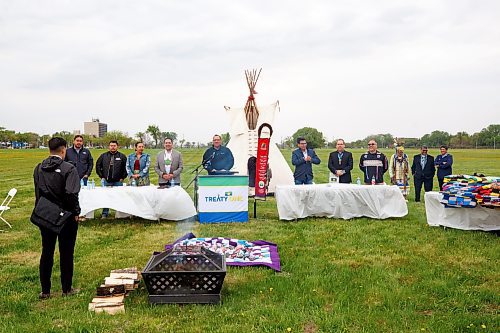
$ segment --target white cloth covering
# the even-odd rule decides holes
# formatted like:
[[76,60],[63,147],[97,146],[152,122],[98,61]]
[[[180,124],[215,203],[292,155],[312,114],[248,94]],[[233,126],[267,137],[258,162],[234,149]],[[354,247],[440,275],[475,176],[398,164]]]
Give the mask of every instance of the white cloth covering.
[[79,197],[79,201],[81,209],[81,215],[85,215],[97,209],[104,208],[110,208],[117,211],[117,217],[123,217],[130,216],[128,214],[151,220],[165,219],[170,220],[182,220],[196,215],[197,213],[192,200],[188,193],[180,186],[176,186],[169,188],[159,189],[155,186],[132,187],[128,186],[123,187],[97,188],[90,190],[85,189],[80,191]]
[[465,230],[480,230],[487,231],[500,230],[500,211],[479,206],[472,208],[447,208],[439,201],[444,197],[438,192],[425,192],[425,204],[427,219],[427,223],[431,226],[441,226]]
[[275,195],[280,219],[289,220],[311,216],[348,219],[363,216],[378,219],[383,219],[391,217],[402,217],[407,215],[408,211],[405,199],[397,186],[379,185],[338,184],[332,183],[330,184],[306,185],[277,186]]

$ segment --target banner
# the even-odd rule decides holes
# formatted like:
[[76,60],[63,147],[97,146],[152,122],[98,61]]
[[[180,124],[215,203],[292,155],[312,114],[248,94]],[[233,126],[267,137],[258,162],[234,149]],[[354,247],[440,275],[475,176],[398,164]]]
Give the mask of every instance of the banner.
[[[258,128],[258,143],[257,156],[256,167],[255,190],[255,197],[265,197],[267,190],[267,179],[269,160],[268,162],[270,145],[270,140],[273,131],[271,125],[264,123]],[[262,133],[262,129],[265,127],[269,128],[269,133],[264,133],[269,136],[265,138],[261,137]]]
[[248,176],[226,176],[199,176],[198,202],[199,212],[199,223],[205,223],[230,222],[248,222]]

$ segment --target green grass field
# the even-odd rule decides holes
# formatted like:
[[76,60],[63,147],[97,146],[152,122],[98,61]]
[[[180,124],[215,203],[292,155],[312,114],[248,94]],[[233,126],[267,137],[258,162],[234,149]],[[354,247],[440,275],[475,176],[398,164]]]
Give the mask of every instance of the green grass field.
[[[410,194],[409,213],[406,217],[385,220],[308,218],[294,222],[279,221],[274,198],[259,203],[258,218],[244,224],[195,225],[193,232],[202,237],[223,236],[250,240],[265,239],[278,244],[282,263],[282,272],[278,273],[266,268],[229,268],[222,292],[223,304],[218,306],[200,305],[149,305],[143,284],[126,299],[126,314],[112,316],[87,312],[87,307],[98,286],[111,269],[133,266],[143,268],[153,251],[157,251],[180,235],[175,222],[153,222],[140,219],[110,220],[88,220],[80,225],[76,249],[74,286],[83,290],[80,294],[69,298],[61,298],[57,254],[53,277],[53,298],[39,302],[38,262],[41,248],[41,238],[38,230],[29,220],[34,201],[32,170],[49,153],[41,150],[24,151],[0,150],[0,195],[2,200],[10,188],[16,187],[19,191],[5,217],[14,227],[0,234],[0,332],[309,332],[500,332],[500,246],[498,237],[493,233],[427,227],[424,203],[416,204]],[[500,150],[464,150],[451,152],[454,156],[454,173],[481,173],[500,176]],[[182,180],[184,186],[189,182],[192,169],[200,162],[202,150],[184,150],[185,171]],[[327,150],[317,150],[323,163],[314,169],[316,183],[327,182]],[[361,150],[354,150],[355,166],[359,160]],[[361,173],[356,166],[353,173],[354,179]],[[286,159],[290,159],[290,151],[283,151]],[[101,151],[92,151],[96,160]],[[405,151],[411,156],[417,151]]]

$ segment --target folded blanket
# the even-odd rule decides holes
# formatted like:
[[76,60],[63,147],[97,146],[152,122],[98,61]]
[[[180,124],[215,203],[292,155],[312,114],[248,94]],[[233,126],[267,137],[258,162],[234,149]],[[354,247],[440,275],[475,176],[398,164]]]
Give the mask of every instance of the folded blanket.
[[281,271],[280,259],[277,245],[273,243],[261,240],[258,240],[250,242],[245,240],[218,237],[214,238],[197,238],[193,233],[189,233],[170,244],[165,245],[165,250],[171,250],[174,245],[178,244],[190,246],[202,246],[212,251],[225,256],[226,260],[226,265],[231,266],[266,266],[277,271]]

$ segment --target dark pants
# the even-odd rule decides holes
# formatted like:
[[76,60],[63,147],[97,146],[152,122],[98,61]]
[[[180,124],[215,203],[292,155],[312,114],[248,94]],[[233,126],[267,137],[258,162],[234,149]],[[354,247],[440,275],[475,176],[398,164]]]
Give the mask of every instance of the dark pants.
[[40,265],[39,269],[40,273],[40,280],[43,294],[49,294],[51,289],[51,277],[54,260],[54,255],[56,240],[59,240],[60,266],[62,291],[67,292],[71,290],[72,286],[73,270],[74,266],[73,259],[78,227],[78,223],[72,218],[62,229],[59,235],[45,228],[41,227],[40,228],[42,240],[42,254],[40,260]]
[[[118,182],[120,181],[114,182],[109,182],[105,180],[103,180],[103,185],[106,186],[114,187],[115,186],[123,186],[123,182]],[[109,214],[109,208],[103,208],[102,215],[102,216],[107,217]]]
[[418,202],[420,201],[420,197],[422,185],[423,183],[425,192],[427,192],[432,191],[433,185],[433,178],[427,179],[419,178],[414,178],[415,194],[415,201]]
[[443,178],[439,178],[438,176],[438,180],[440,191],[442,191],[444,180],[444,176]]

